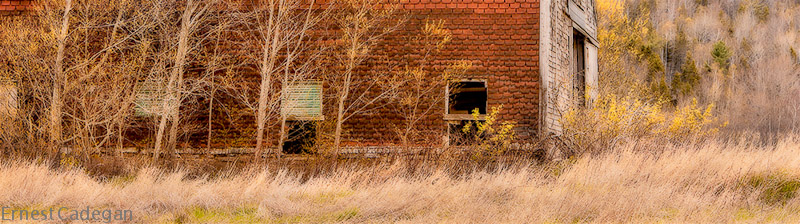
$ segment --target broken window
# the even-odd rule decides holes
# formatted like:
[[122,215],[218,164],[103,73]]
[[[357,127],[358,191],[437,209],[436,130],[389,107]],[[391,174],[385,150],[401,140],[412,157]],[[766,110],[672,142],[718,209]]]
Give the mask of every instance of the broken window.
[[468,145],[471,139],[464,131],[465,127],[474,129],[474,125],[469,125],[469,123],[475,121],[476,117],[473,116],[473,112],[477,110],[479,114],[477,120],[483,120],[487,111],[487,103],[488,95],[487,86],[485,81],[470,81],[452,82],[447,90],[448,99],[446,103],[447,112],[444,117],[447,122],[448,135],[446,140],[448,145]]
[[0,118],[4,119],[16,117],[17,113],[18,103],[18,91],[16,83],[12,79],[4,78],[0,77]]
[[447,115],[452,120],[470,120],[474,118],[471,115],[474,110],[478,110],[478,113],[482,115],[486,114],[487,108],[487,96],[488,98],[486,82],[482,81],[462,81],[460,82],[455,82],[450,84],[450,88],[448,88]]
[[281,108],[283,114],[288,121],[286,122],[287,134],[286,139],[283,144],[283,152],[291,154],[309,153],[308,149],[312,146],[317,135],[317,121],[323,120],[322,108],[323,86],[321,81],[303,81],[288,85],[284,93]]
[[136,98],[134,102],[134,115],[139,117],[143,117],[154,116],[160,114],[159,112],[163,106],[163,101],[165,94],[164,87],[164,83],[159,80],[155,79],[148,79],[138,83],[136,87]]
[[311,153],[310,149],[314,146],[314,143],[317,136],[317,121],[288,121],[287,124],[288,131],[287,132],[287,138],[284,142],[282,149],[284,153],[290,154],[294,154]]
[[584,107],[586,103],[586,72],[585,49],[585,37],[580,32],[576,30],[573,36],[573,46],[571,66],[572,66],[572,73],[574,74],[573,83],[573,90],[574,98],[578,107]]

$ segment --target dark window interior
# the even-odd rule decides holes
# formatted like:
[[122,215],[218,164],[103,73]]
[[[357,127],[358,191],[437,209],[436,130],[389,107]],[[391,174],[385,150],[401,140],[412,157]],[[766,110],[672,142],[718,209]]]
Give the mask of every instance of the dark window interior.
[[310,153],[308,149],[313,145],[316,138],[317,131],[315,122],[301,121],[287,121],[288,130],[287,135],[287,139],[284,143],[283,148],[283,152],[289,154],[297,154]]
[[572,68],[574,76],[574,92],[578,106],[582,107],[585,106],[585,93],[586,89],[585,74],[585,48],[584,44],[585,38],[580,32],[575,31],[573,37],[573,47]]
[[484,82],[475,82],[466,81],[464,82],[452,83],[449,101],[449,107],[448,114],[470,114],[476,108],[478,108],[480,114],[486,114],[487,100],[487,89]]

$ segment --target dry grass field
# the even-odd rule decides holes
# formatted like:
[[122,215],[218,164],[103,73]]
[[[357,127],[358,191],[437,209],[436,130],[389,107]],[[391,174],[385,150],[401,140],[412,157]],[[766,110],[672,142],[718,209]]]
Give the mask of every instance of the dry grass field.
[[95,178],[80,170],[55,171],[43,165],[7,162],[0,166],[0,204],[12,205],[16,208],[41,209],[66,206],[72,208],[132,209],[135,222],[178,222],[201,223],[253,222],[282,223],[380,222],[431,223],[552,222],[556,223],[591,222],[800,222],[800,198],[796,196],[800,183],[800,137],[790,136],[771,143],[750,137],[685,145],[668,145],[638,142],[612,149],[607,153],[541,166],[510,165],[499,169],[476,169],[466,174],[454,175],[452,168],[418,167],[416,174],[409,174],[400,162],[357,169],[344,168],[307,179],[289,171],[263,168],[216,177],[188,177],[185,172],[163,172],[156,169],[140,169],[131,175],[106,179]]
[[[465,145],[473,145],[477,156],[435,143],[442,155],[424,154],[420,158],[394,157],[342,159],[339,154],[343,123],[350,117],[342,108],[367,108],[347,102],[381,102],[386,99],[349,100],[352,71],[364,61],[352,59],[330,68],[351,68],[344,72],[332,72],[331,85],[339,109],[309,154],[303,154],[305,164],[291,164],[286,157],[251,163],[250,167],[236,161],[228,171],[205,161],[176,161],[180,141],[197,141],[185,132],[207,133],[209,145],[218,135],[241,132],[247,135],[230,143],[258,142],[255,150],[260,153],[264,130],[281,133],[277,142],[285,141],[285,132],[269,130],[268,121],[282,123],[280,131],[288,119],[280,113],[281,97],[269,84],[261,84],[257,92],[237,91],[236,79],[225,79],[228,72],[211,72],[189,82],[169,82],[161,103],[144,118],[134,114],[135,87],[149,80],[183,80],[185,61],[205,66],[209,72],[242,65],[239,59],[222,63],[197,41],[214,36],[210,31],[227,29],[258,14],[192,16],[191,3],[210,8],[209,1],[191,1],[182,9],[183,0],[141,1],[161,7],[143,7],[136,1],[113,1],[118,9],[106,11],[76,6],[73,27],[62,11],[71,7],[56,1],[35,21],[42,29],[34,29],[24,20],[0,24],[0,75],[0,121],[0,222],[27,220],[13,217],[21,211],[81,210],[130,211],[132,223],[800,223],[800,55],[800,0],[597,0],[599,96],[590,107],[559,111],[563,132],[515,140],[515,121],[498,120],[494,109],[483,122],[474,121],[475,128],[462,128]],[[446,91],[422,80],[403,80],[386,76],[391,82],[360,83],[365,86],[384,84],[381,96],[397,94],[397,88],[411,83],[424,90],[397,101],[395,107],[410,107],[405,130],[397,133],[404,146],[414,133],[412,126],[426,113],[418,114],[421,99],[429,95],[444,101],[440,94],[426,94],[425,87]],[[211,113],[247,114],[255,119],[253,133],[233,130],[212,130]],[[140,148],[154,147],[152,160],[126,159],[121,151],[130,132],[152,136],[152,143],[133,142]],[[151,49],[127,51],[88,51],[88,38],[125,29],[119,49]],[[202,97],[238,100],[235,104],[246,108],[220,112],[187,107]],[[350,7],[340,13],[374,10],[377,28],[353,30],[392,30],[392,14],[379,7]],[[542,162],[508,155],[516,142],[529,142],[542,151],[516,150],[531,154],[544,152]],[[249,60],[293,64],[280,48],[272,47],[273,54],[252,54]],[[440,25],[426,25],[436,48],[452,37]],[[261,80],[288,78],[289,65],[279,69],[261,69]],[[342,52],[362,52],[378,42],[347,40]],[[264,47],[284,39],[301,42],[305,31],[296,31],[293,37],[249,43]],[[308,29],[306,22],[286,18],[286,29]],[[167,15],[184,15],[198,20],[184,21],[177,27]],[[207,115],[209,120],[201,126],[180,123]],[[467,70],[469,63],[455,63],[453,70]],[[423,74],[422,67],[397,74]],[[296,72],[294,79],[320,78]],[[361,21],[336,21],[345,28]],[[378,32],[343,37],[392,35]],[[146,119],[148,127],[131,125]],[[337,2],[375,2],[379,0],[332,1]],[[428,136],[438,140],[452,133]],[[103,154],[100,149],[112,146],[112,152]],[[111,163],[99,157],[114,155]],[[440,111],[434,105],[423,111]],[[78,150],[63,153],[65,147]]]

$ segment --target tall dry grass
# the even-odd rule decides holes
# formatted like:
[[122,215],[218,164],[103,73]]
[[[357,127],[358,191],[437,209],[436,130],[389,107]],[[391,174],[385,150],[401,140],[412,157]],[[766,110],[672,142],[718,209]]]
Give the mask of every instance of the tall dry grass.
[[493,171],[476,170],[465,175],[452,175],[451,170],[430,167],[409,176],[401,163],[379,165],[365,169],[343,169],[306,180],[286,170],[260,169],[218,177],[190,178],[183,172],[165,172],[154,169],[142,169],[127,177],[96,179],[79,170],[53,171],[42,165],[7,161],[0,168],[0,204],[18,208],[81,207],[131,209],[139,222],[385,222],[477,222],[481,223],[512,222],[794,222],[800,221],[800,198],[796,197],[800,182],[800,137],[794,135],[768,144],[754,137],[745,137],[725,142],[715,140],[689,145],[671,145],[637,142],[614,148],[608,153],[545,166],[511,166]]

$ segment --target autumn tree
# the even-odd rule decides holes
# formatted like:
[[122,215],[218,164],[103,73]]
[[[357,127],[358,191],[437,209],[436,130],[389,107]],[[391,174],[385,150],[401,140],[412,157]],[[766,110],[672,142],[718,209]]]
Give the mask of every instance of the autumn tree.
[[[426,21],[419,32],[407,40],[409,50],[405,52],[396,78],[398,84],[391,108],[403,118],[402,126],[395,127],[402,145],[407,146],[425,140],[430,141],[434,139],[424,137],[424,127],[418,124],[425,119],[430,119],[431,115],[441,111],[445,97],[448,88],[456,88],[450,82],[459,79],[472,65],[467,61],[459,61],[441,66],[435,61],[436,57],[452,39],[452,35],[449,30],[445,29],[443,21]],[[440,136],[434,134],[428,136]]]
[[397,5],[389,4],[374,0],[344,0],[335,2],[334,21],[339,32],[339,37],[337,47],[333,57],[336,62],[334,66],[334,71],[327,75],[327,79],[334,87],[335,95],[336,115],[334,135],[334,149],[339,152],[342,136],[342,125],[353,116],[369,110],[381,108],[375,104],[391,96],[393,84],[385,82],[391,79],[391,74],[387,71],[376,71],[368,77],[359,77],[359,67],[374,54],[373,50],[385,36],[398,29],[399,25],[403,23],[405,17],[399,14]]
[[232,95],[253,112],[256,119],[256,158],[260,158],[263,154],[266,142],[270,140],[265,132],[271,121],[278,121],[280,126],[278,143],[280,147],[286,137],[286,127],[287,115],[280,110],[282,99],[287,88],[295,83],[302,82],[313,77],[314,72],[318,67],[317,61],[321,52],[310,34],[320,21],[328,15],[329,7],[318,4],[314,1],[306,2],[286,0],[263,0],[254,2],[251,7],[242,7],[236,15],[238,24],[243,27],[245,40],[241,40],[240,46],[248,53],[244,55],[248,64],[253,64],[260,78],[254,91],[250,91],[249,83],[239,83],[232,87]]
[[[65,146],[83,152],[90,149],[97,150],[114,139],[121,141],[119,134],[127,123],[133,94],[132,87],[145,64],[147,53],[140,40],[154,21],[150,16],[152,8],[146,3],[130,1],[74,0],[56,1],[37,1],[38,8],[30,12],[31,16],[12,18],[2,25],[4,43],[0,49],[8,58],[9,66],[0,69],[6,76],[14,78],[18,92],[19,119],[25,128],[29,144],[43,144],[56,159],[60,156],[59,151]],[[38,141],[43,136],[47,142]]]

